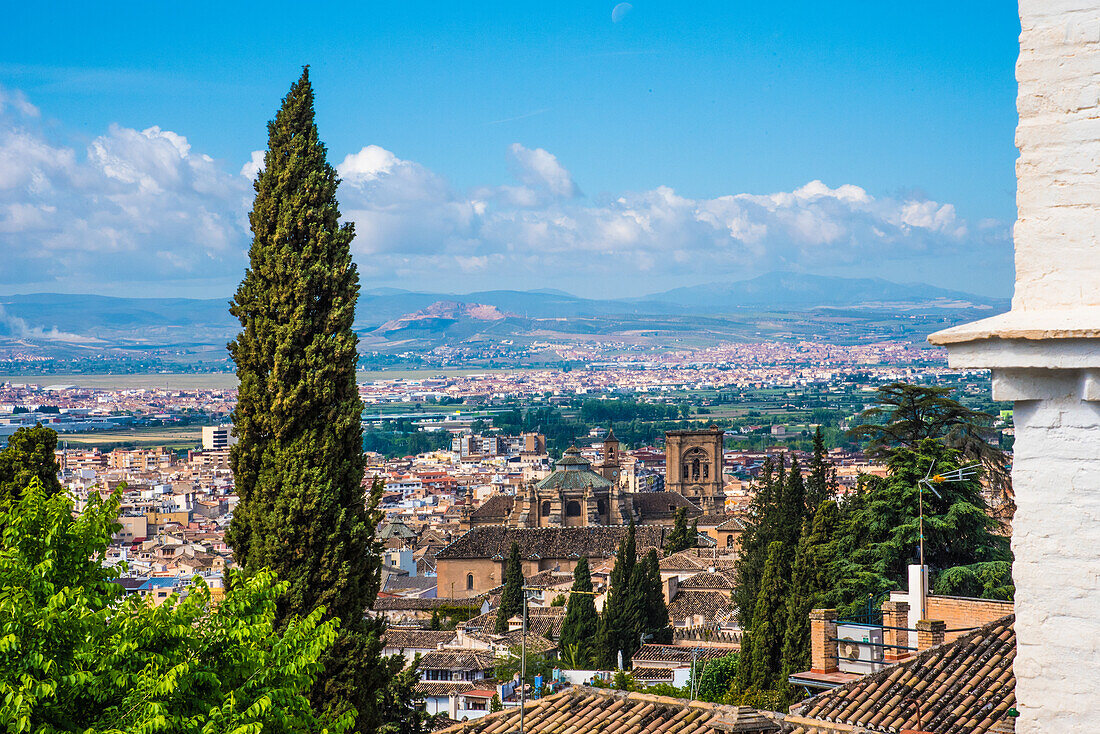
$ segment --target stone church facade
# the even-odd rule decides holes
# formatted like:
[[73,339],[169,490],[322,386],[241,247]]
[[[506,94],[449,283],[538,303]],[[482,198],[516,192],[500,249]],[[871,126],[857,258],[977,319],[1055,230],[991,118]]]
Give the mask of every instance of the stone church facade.
[[665,434],[670,458],[668,473],[669,481],[681,474],[680,464],[688,465],[687,482],[677,482],[673,491],[635,493],[627,490],[620,459],[620,445],[612,430],[604,440],[602,461],[594,466],[574,446],[566,451],[556,465],[556,470],[543,480],[518,489],[515,495],[496,495],[465,516],[463,524],[465,528],[496,525],[521,528],[585,527],[627,525],[631,522],[641,525],[672,525],[679,509],[683,508],[689,522],[707,513],[722,514],[724,506],[722,483],[722,430],[715,429],[707,431],[678,431]]

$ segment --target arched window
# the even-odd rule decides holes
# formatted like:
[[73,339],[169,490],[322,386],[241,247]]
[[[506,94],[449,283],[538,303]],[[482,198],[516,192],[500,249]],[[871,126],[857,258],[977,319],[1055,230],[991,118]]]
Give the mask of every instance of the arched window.
[[707,454],[703,449],[697,447],[691,449],[683,455],[682,462],[682,472],[684,480],[698,481],[709,476],[709,464]]
[[602,499],[597,499],[597,512],[601,515],[605,515],[607,512],[607,505],[606,501]]
[[571,517],[577,517],[581,516],[580,502],[574,500],[566,502],[566,516]]
[[729,534],[726,538],[726,548],[733,548],[735,540],[733,535]]
[[473,574],[468,574],[466,578],[466,586],[467,590],[474,590],[474,578]]
[[548,500],[542,502],[541,507],[541,513],[544,518],[550,515],[551,509],[551,504]]

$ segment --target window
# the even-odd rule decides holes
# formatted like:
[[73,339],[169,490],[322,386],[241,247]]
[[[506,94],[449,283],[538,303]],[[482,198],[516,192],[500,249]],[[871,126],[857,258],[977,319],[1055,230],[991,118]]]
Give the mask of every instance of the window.
[[571,517],[577,517],[581,516],[580,502],[574,500],[572,501],[568,501],[566,505],[566,516]]
[[466,586],[467,590],[474,590],[474,579],[473,574],[467,574],[466,581]]
[[541,513],[543,517],[549,517],[551,510],[551,505],[550,501],[543,501],[541,505]]
[[470,710],[482,711],[487,710],[487,702],[483,699],[467,699],[468,704],[467,709]]
[[597,499],[597,510],[600,515],[605,515],[607,512],[607,505],[606,501],[602,499]]
[[726,536],[726,547],[731,549],[734,545],[734,535],[730,534]]

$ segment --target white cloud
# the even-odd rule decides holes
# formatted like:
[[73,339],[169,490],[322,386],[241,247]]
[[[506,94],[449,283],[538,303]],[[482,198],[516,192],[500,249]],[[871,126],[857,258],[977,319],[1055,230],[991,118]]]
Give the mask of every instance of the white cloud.
[[529,149],[518,143],[513,143],[509,149],[512,157],[517,177],[522,183],[537,189],[544,189],[554,196],[565,198],[574,198],[580,193],[569,172],[562,166],[554,155],[541,148]]
[[[459,190],[433,171],[377,145],[367,145],[339,162],[341,212],[356,225],[355,256],[369,282],[458,291],[484,286],[578,288],[597,296],[602,286],[621,294],[637,281],[654,291],[673,278],[678,283],[740,278],[778,268],[863,270],[892,263],[953,258],[978,262],[991,251],[1011,253],[1007,224],[984,220],[970,227],[951,204],[914,197],[880,198],[853,184],[832,187],[816,179],[789,192],[689,198],[666,186],[594,199],[584,197],[567,167],[550,152],[516,143],[506,150],[516,182]],[[263,151],[254,151],[236,175],[206,155],[196,152],[183,135],[154,126],[140,131],[115,124],[85,147],[57,142],[31,103],[16,92],[0,92],[0,283],[67,281],[93,291],[108,283],[207,280],[235,281],[245,269],[252,180],[263,165]]]

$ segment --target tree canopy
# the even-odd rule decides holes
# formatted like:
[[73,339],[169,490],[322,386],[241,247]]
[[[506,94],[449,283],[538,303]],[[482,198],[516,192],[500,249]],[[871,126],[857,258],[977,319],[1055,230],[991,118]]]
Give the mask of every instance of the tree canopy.
[[124,597],[122,587],[111,581],[117,571],[101,566],[116,525],[119,493],[104,502],[94,494],[85,510],[74,517],[72,503],[64,492],[49,496],[35,477],[11,506],[1,508],[0,585],[0,723],[8,732],[152,732],[204,734],[250,731],[287,733],[347,730],[354,722],[354,710],[337,717],[316,714],[307,696],[321,670],[321,657],[336,640],[338,621],[325,619],[322,607],[303,617],[291,616],[277,626],[276,601],[288,586],[266,570],[253,575],[230,572],[224,599],[213,605],[209,588],[199,579],[157,607],[138,596]]
[[9,503],[18,500],[21,493],[33,480],[37,480],[42,490],[48,495],[57,494],[62,488],[58,475],[60,469],[56,459],[57,435],[55,431],[40,424],[33,427],[21,427],[10,436],[6,446],[0,450],[0,506],[5,506]]

